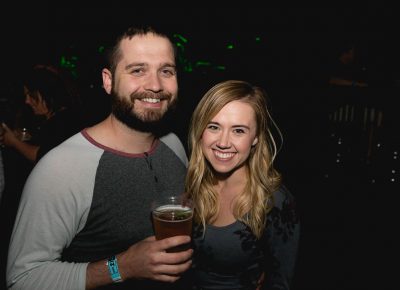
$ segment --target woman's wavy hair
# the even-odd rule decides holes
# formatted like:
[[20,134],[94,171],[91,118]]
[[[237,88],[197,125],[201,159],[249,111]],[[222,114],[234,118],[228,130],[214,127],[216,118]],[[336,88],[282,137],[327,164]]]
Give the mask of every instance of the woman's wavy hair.
[[239,101],[249,104],[255,112],[257,127],[256,136],[259,142],[252,147],[247,163],[247,183],[243,192],[236,198],[233,213],[236,219],[241,221],[249,227],[257,238],[261,237],[266,224],[266,216],[273,204],[272,193],[279,187],[281,180],[280,174],[272,166],[278,150],[272,134],[274,128],[282,140],[282,136],[267,108],[267,94],[262,88],[254,86],[244,81],[230,80],[214,85],[201,99],[192,116],[190,124],[188,142],[190,153],[190,160],[185,185],[185,189],[189,197],[193,199],[195,206],[195,222],[202,226],[204,234],[206,224],[212,223],[218,215],[218,195],[213,186],[216,182],[215,172],[203,154],[201,146],[201,140],[203,132],[210,121],[225,105],[233,101]]

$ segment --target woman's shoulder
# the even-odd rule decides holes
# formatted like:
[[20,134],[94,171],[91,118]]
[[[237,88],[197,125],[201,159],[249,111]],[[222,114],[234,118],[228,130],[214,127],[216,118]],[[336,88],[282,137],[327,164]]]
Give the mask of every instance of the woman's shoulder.
[[281,209],[286,205],[293,204],[293,206],[295,202],[295,198],[294,196],[285,185],[281,184],[278,189],[273,192],[273,195],[274,207],[277,207]]
[[272,223],[272,227],[266,227],[271,230],[284,231],[286,232],[286,236],[293,234],[293,231],[297,231],[300,224],[298,209],[296,203],[295,197],[289,190],[285,185],[281,185],[277,190],[273,192],[273,199],[274,205],[268,213],[267,219]]

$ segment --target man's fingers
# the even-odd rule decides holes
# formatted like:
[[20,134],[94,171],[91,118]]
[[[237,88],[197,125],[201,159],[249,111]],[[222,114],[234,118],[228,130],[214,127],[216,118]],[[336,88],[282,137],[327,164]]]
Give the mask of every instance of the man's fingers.
[[143,241],[151,242],[156,240],[155,236],[152,236],[145,238]]
[[189,269],[190,268],[192,263],[191,260],[188,261],[182,264],[176,265],[169,265],[163,264],[158,266],[156,271],[160,274],[164,274],[170,276],[178,276]]
[[153,278],[156,280],[164,282],[171,282],[171,283],[175,282],[180,279],[180,276],[174,276],[170,275],[160,274],[161,275],[157,275]]
[[173,265],[185,263],[187,261],[191,259],[193,253],[193,249],[189,249],[184,251],[171,253],[164,252],[160,253],[158,257],[161,264]]
[[191,240],[189,236],[176,236],[168,238],[159,241],[160,249],[161,250],[166,250],[173,247],[181,245],[190,243],[190,239]]

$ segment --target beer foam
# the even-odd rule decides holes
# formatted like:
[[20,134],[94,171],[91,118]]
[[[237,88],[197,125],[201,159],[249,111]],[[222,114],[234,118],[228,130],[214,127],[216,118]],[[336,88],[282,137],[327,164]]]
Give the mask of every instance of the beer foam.
[[193,210],[190,207],[178,205],[164,205],[156,208],[155,211],[159,212],[172,211],[182,211],[189,212]]

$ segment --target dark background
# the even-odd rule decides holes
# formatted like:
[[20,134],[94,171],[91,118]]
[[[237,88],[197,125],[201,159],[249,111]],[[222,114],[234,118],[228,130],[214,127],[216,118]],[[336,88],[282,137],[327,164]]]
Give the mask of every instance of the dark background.
[[[171,3],[150,3],[146,5],[127,1],[97,2],[56,1],[47,3],[13,4],[1,14],[10,17],[1,19],[2,39],[3,101],[18,97],[19,76],[25,68],[38,63],[52,63],[63,65],[75,76],[81,87],[87,113],[93,123],[102,118],[107,110],[108,100],[101,87],[102,47],[112,40],[113,35],[130,25],[145,24],[161,27],[171,35],[175,43],[183,45],[180,49],[180,100],[174,129],[185,143],[190,115],[200,98],[214,84],[225,79],[242,79],[265,88],[269,95],[271,111],[283,134],[284,141],[277,160],[277,167],[283,174],[285,183],[296,197],[302,222],[302,235],[294,285],[294,290],[319,289],[394,289],[396,273],[388,265],[394,263],[395,197],[399,192],[399,160],[394,158],[400,149],[398,137],[399,119],[396,102],[399,97],[400,73],[400,46],[397,42],[399,27],[394,7],[366,1],[361,3],[345,2],[301,3],[221,2],[222,8],[215,8],[216,3],[194,2],[171,7]],[[366,89],[332,89],[327,86],[327,68],[338,47],[348,40],[354,40],[358,49],[357,62],[365,68],[370,87]],[[359,124],[350,126],[329,121],[329,114],[349,102],[361,109],[368,107],[383,112],[383,124],[378,128],[371,123],[366,127]],[[9,219],[5,229],[3,251],[7,246],[11,220],[18,196],[11,206],[5,205],[3,197],[2,215]],[[2,254],[0,262],[4,268],[6,255]],[[369,147],[373,152],[366,158]]]

